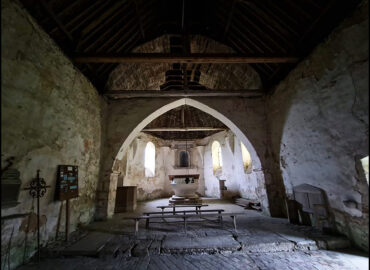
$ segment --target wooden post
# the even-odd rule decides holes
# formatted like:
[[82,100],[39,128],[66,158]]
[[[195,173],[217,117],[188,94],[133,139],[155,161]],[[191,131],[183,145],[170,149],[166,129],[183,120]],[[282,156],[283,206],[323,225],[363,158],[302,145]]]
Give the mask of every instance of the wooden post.
[[66,202],[66,226],[65,230],[66,232],[65,241],[68,242],[69,232],[69,199],[67,199]]

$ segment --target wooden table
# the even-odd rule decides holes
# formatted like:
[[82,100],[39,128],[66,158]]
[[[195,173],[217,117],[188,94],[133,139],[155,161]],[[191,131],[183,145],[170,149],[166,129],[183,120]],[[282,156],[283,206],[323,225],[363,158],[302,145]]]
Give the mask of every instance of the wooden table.
[[201,207],[205,207],[209,205],[205,204],[184,204],[182,205],[171,205],[161,206],[157,206],[157,208],[161,208],[162,212],[164,212],[164,209],[169,208],[173,208],[173,213],[175,214],[176,210],[175,212],[176,207],[180,208],[189,207],[195,207],[196,213],[198,213],[198,210],[201,210]]

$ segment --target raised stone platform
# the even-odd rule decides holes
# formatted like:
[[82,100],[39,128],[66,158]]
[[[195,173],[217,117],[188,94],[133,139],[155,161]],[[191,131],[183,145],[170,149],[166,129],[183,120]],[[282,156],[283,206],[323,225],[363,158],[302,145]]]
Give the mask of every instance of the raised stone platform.
[[169,204],[171,205],[188,204],[201,204],[202,202],[201,198],[197,196],[191,197],[184,197],[173,195],[169,200]]

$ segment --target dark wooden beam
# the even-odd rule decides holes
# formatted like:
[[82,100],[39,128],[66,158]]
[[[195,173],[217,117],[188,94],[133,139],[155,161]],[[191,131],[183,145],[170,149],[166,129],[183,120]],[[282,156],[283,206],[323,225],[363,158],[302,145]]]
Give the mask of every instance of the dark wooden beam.
[[286,47],[279,43],[276,37],[276,33],[273,31],[269,31],[268,27],[264,28],[265,26],[257,25],[259,24],[246,14],[245,15],[245,10],[240,9],[236,9],[235,19],[236,18],[238,18],[240,22],[239,26],[241,29],[246,28],[250,29],[258,38],[262,44],[269,44],[270,48],[272,44],[273,45],[273,49],[272,51],[276,52],[278,49],[280,52],[284,52],[288,51]]
[[167,91],[155,90],[112,90],[105,93],[104,95],[108,97],[113,99],[132,98],[162,98],[185,97],[262,97],[264,94],[264,90],[260,89],[243,89],[239,90],[171,90]]
[[87,26],[81,31],[81,38],[78,43],[77,48],[78,49],[82,48],[84,44],[88,42],[89,41],[91,42],[92,37],[97,36],[99,31],[101,32],[100,36],[97,38],[100,38],[104,32],[104,27],[109,27],[110,22],[115,20],[118,16],[122,14],[124,3],[120,2],[116,3],[102,14],[96,19],[94,20]]
[[232,19],[234,11],[236,0],[233,0],[231,6],[228,16],[227,22],[224,30],[223,37],[224,38],[225,38],[228,32],[229,28],[231,24]]
[[[298,48],[300,48],[303,44],[302,42],[306,40],[307,42],[307,37],[315,30],[317,30],[318,23],[326,16],[329,10],[333,7],[336,2],[335,0],[330,0],[322,10],[320,14],[319,13],[317,17],[302,34],[296,46]],[[282,74],[286,74],[288,72],[288,68],[287,67],[279,66],[271,75],[268,79],[269,83],[269,87],[271,87],[278,82],[277,78]],[[308,52],[306,51],[305,51],[300,52],[305,54]]]
[[141,131],[146,132],[179,132],[198,131],[222,131],[228,129],[226,128],[205,127],[196,127],[178,128],[171,128],[165,127],[167,128],[146,128]]
[[[141,34],[143,39],[145,40],[145,32],[143,26],[143,22],[141,12],[139,6],[138,8],[138,4],[137,1],[132,1],[134,2],[135,12],[138,19],[138,22]],[[142,4],[141,2],[140,0],[140,4]]]
[[291,49],[293,48],[292,40],[291,36],[284,28],[280,27],[279,23],[271,19],[271,17],[267,15],[261,10],[253,3],[248,2],[244,2],[243,5],[245,7],[242,14],[245,14],[245,17],[250,18],[254,23],[260,27],[265,27],[269,29],[269,33],[266,28],[266,34],[274,38],[278,42]]
[[229,54],[200,54],[178,55],[151,53],[147,53],[145,54],[110,55],[82,55],[74,57],[74,61],[78,63],[204,63],[211,63],[213,64],[218,63],[222,64],[227,63],[293,63],[298,61],[299,57],[289,56],[249,56]]
[[59,28],[66,36],[72,43],[72,44],[74,43],[74,39],[71,34],[67,31],[65,27],[57,17],[51,9],[48,4],[48,3],[45,2],[45,0],[42,0],[41,3],[46,12],[50,17],[57,25]]
[[96,1],[88,7],[81,12],[77,14],[76,15],[75,17],[68,22],[66,22],[66,27],[72,26],[70,31],[73,33],[75,31],[79,30],[78,33],[82,29],[78,29],[81,27],[86,24],[90,21],[93,20],[94,16],[104,11],[110,3],[110,1],[100,2],[101,1]]
[[261,1],[255,1],[251,2],[245,2],[254,6],[255,11],[260,10],[263,14],[259,15],[274,21],[270,23],[272,24],[276,27],[280,27],[281,26],[282,31],[286,30],[287,31],[295,37],[299,37],[301,35],[293,28],[292,28],[290,24],[285,21],[279,16],[275,13],[270,10],[269,6],[260,2]]

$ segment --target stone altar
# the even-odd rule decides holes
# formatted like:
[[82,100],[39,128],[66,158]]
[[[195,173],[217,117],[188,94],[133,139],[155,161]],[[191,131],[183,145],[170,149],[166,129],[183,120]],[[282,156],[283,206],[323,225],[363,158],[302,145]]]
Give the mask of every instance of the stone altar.
[[197,204],[201,203],[201,200],[197,194],[195,193],[199,185],[199,174],[195,174],[193,175],[169,175],[169,179],[171,182],[172,189],[174,190],[175,194],[170,198],[169,203],[172,204]]

